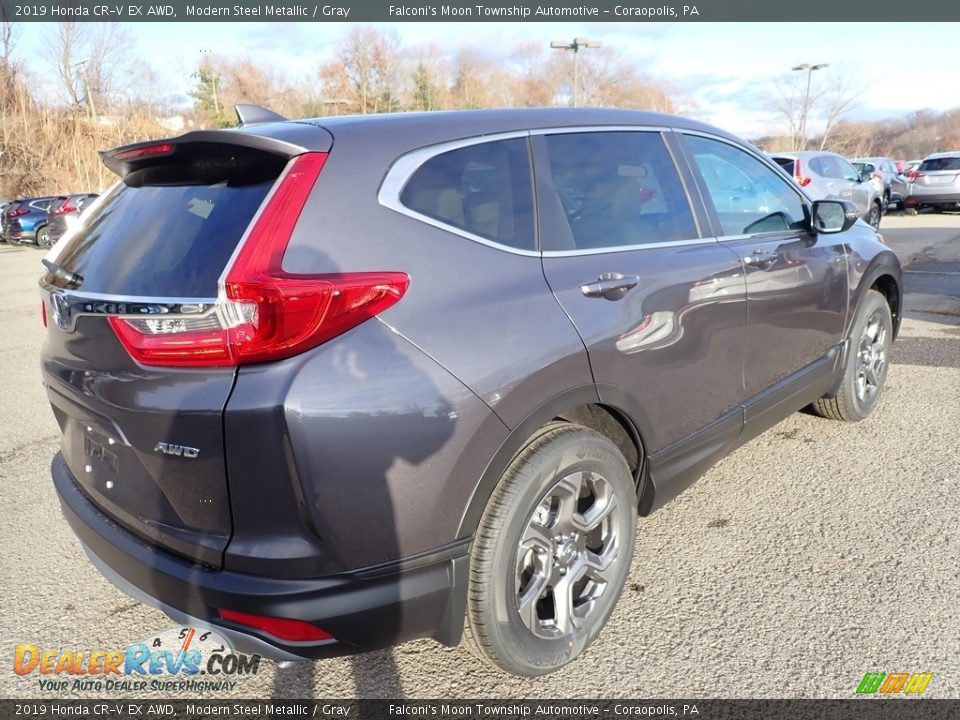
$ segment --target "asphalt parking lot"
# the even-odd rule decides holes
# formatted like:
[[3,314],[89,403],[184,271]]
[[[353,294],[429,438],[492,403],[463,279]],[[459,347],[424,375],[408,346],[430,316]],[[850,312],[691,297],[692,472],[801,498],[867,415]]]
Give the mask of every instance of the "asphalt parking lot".
[[[907,316],[895,348],[884,397],[874,417],[858,425],[840,425],[800,412],[724,460],[687,493],[639,525],[637,550],[627,588],[608,627],[583,658],[559,673],[534,681],[502,676],[463,650],[421,641],[369,655],[282,668],[265,661],[256,677],[238,678],[234,690],[210,697],[546,697],[851,697],[864,672],[933,672],[926,697],[960,697],[960,306],[960,215],[922,215],[915,217],[887,216],[880,230],[906,264]],[[0,575],[7,590],[0,608],[0,697],[38,697],[37,673],[23,678],[12,672],[14,645],[27,641],[43,648],[120,649],[173,625],[163,615],[124,596],[95,572],[61,516],[47,470],[60,438],[40,384],[38,356],[43,337],[36,286],[41,252],[0,245],[0,388],[2,428],[0,435]],[[66,690],[55,697],[91,697],[99,694]]]

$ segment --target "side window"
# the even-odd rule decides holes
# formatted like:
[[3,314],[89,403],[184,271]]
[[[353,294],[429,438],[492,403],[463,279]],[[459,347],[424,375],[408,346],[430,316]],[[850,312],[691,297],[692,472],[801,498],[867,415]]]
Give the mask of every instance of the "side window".
[[516,138],[472,145],[440,154],[428,160],[412,175],[400,195],[400,202],[410,209],[451,226],[504,245],[525,250],[534,250],[533,196],[529,155],[526,139]]
[[802,229],[806,226],[806,214],[803,200],[778,173],[750,154],[726,143],[697,136],[687,136],[686,141],[719,218],[724,235],[738,235]]
[[550,134],[544,137],[553,182],[569,227],[574,249],[591,249],[630,246],[697,238],[698,234],[688,200],[671,157],[659,132],[609,132]]
[[835,159],[840,170],[839,178],[843,179],[858,182],[860,178],[860,174],[852,164],[846,160],[841,158],[837,158]]
[[828,165],[829,158],[823,157],[814,157],[809,160],[808,165],[818,176],[829,178],[834,177],[834,169]]

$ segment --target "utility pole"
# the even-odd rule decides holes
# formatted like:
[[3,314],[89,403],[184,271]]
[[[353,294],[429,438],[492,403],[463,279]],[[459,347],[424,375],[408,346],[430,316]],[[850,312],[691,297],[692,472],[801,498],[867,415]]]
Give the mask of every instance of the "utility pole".
[[811,79],[813,71],[819,70],[828,67],[828,63],[813,64],[805,63],[791,68],[792,71],[807,71],[806,86],[800,120],[798,150],[804,150],[806,147],[806,125],[810,102]]
[[574,51],[574,70],[571,106],[577,107],[578,103],[579,85],[578,70],[578,55],[581,48],[601,48],[603,44],[598,41],[594,41],[581,37],[577,37],[572,42],[558,41],[553,41],[550,45],[551,49],[568,50]]

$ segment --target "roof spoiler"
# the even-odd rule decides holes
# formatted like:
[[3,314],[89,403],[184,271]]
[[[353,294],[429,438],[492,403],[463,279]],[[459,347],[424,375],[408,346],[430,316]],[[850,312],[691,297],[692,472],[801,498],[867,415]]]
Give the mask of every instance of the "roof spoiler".
[[266,108],[251,104],[235,104],[235,110],[240,126],[245,126],[255,124],[273,122],[283,122],[289,119]]

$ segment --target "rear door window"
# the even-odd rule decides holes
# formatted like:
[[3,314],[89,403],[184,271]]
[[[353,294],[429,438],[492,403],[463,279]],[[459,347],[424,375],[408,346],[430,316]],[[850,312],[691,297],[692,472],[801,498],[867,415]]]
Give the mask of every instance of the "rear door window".
[[590,249],[624,247],[697,238],[698,234],[689,202],[672,159],[660,134],[656,132],[611,131],[546,135],[545,140],[551,176],[570,230],[573,247],[556,249]]
[[442,153],[430,158],[411,176],[400,195],[400,202],[410,210],[456,229],[509,247],[527,250],[534,250],[534,215],[530,160],[526,138],[515,138],[476,144]]

